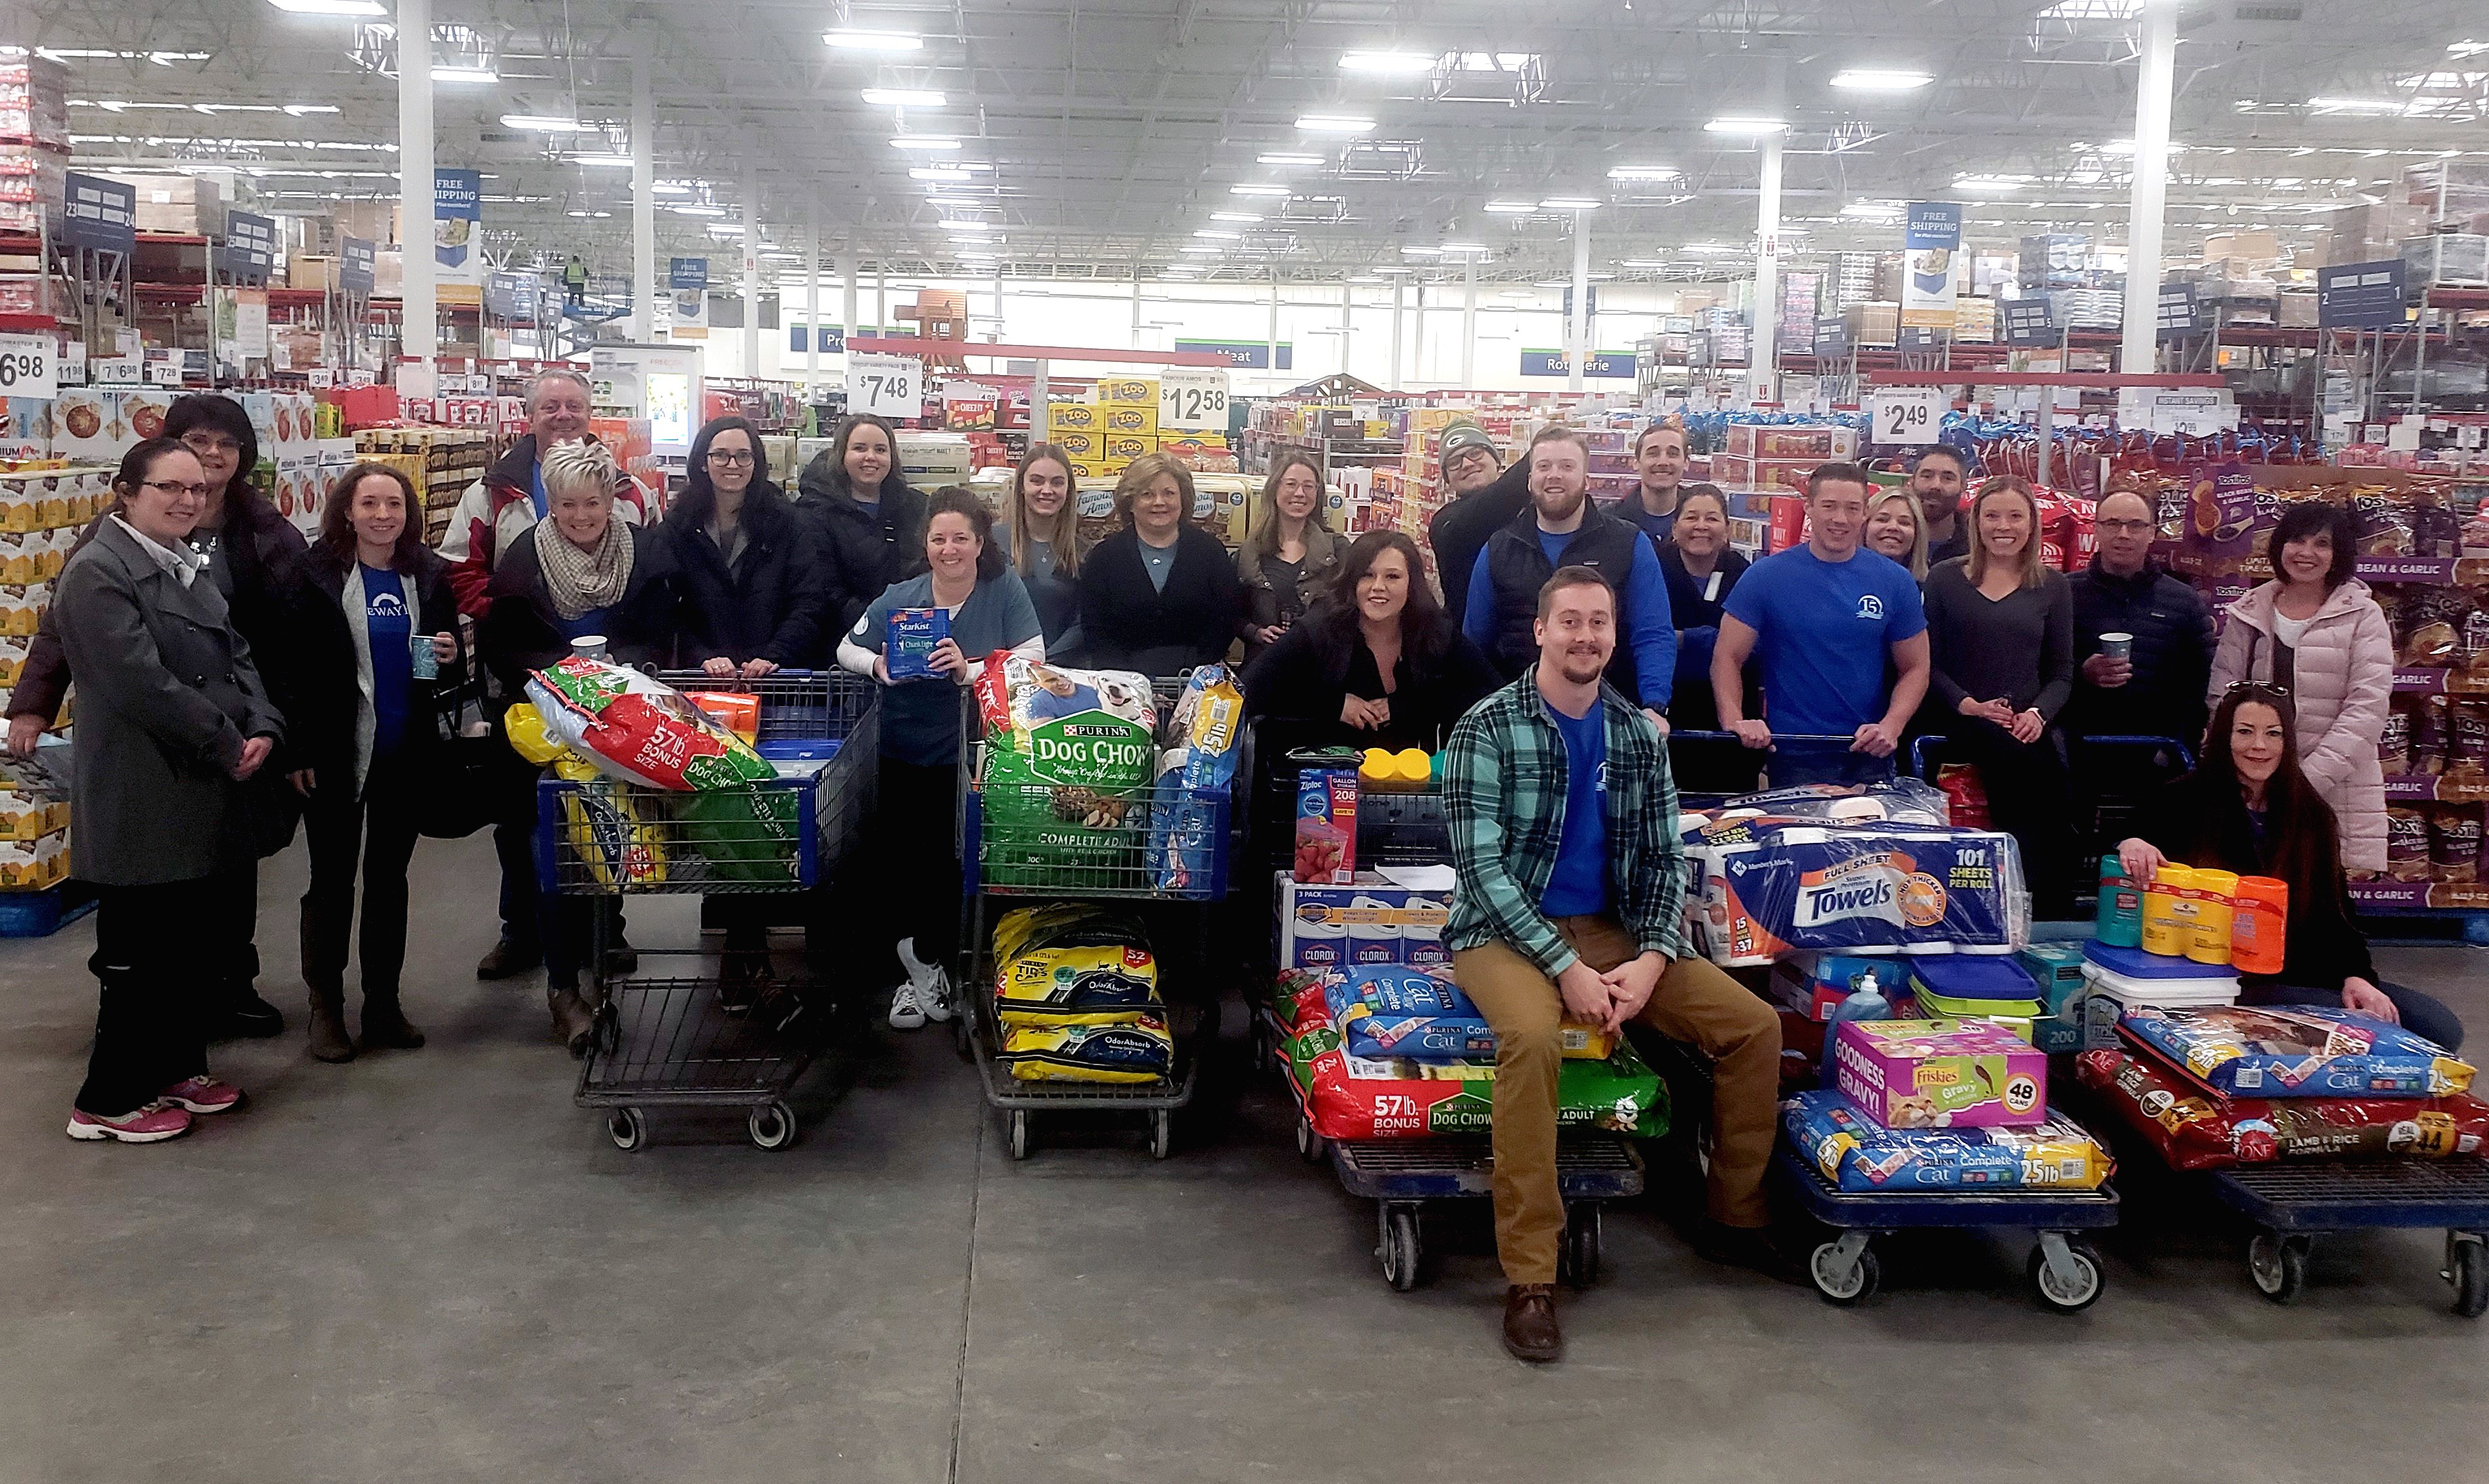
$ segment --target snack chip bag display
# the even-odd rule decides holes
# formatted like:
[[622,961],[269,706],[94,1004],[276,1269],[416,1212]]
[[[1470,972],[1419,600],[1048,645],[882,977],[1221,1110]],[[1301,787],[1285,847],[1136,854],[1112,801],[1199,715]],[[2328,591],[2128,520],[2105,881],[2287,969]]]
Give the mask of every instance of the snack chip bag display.
[[2274,1099],[2311,1098],[2424,1099],[2462,1093],[2472,1084],[2475,1069],[2403,1028],[2340,1009],[2297,1005],[2286,1007],[2217,1006],[2187,1009],[2131,1008],[2119,1018],[2118,1033],[2220,1095]]
[[1821,1089],[1802,1093],[1782,1104],[1783,1127],[1793,1149],[1840,1190],[1860,1192],[1889,1190],[2097,1189],[2114,1170],[2109,1154],[2080,1126],[2059,1115],[2034,1127],[1939,1129],[1893,1129],[1878,1125],[1837,1090]]
[[1173,1041],[1164,1019],[1160,1015],[1114,1013],[1096,1016],[1057,1016],[1045,1025],[1014,1024],[1005,1029],[999,1060],[1016,1080],[1134,1084],[1164,1080],[1173,1066]]
[[2431,1099],[2230,1098],[2214,1093],[2153,1056],[2120,1049],[2094,1049],[2076,1056],[2077,1078],[2114,1107],[2123,1121],[2148,1140],[2173,1169],[2188,1171],[2296,1158],[2439,1157],[2480,1155],[2489,1148],[2489,1104],[2460,1093]]
[[981,863],[987,884],[1011,886],[1103,887],[1126,884],[1115,875],[1141,868],[1149,791],[1157,756],[1155,700],[1148,677],[1122,671],[1092,671],[1054,667],[1015,654],[987,663],[975,686],[987,738],[982,788]]
[[1007,912],[996,924],[993,935],[996,1018],[1006,1026],[1109,1022],[1097,1017],[1120,1015],[1132,1020],[1163,1013],[1156,961],[1138,924],[1121,914],[1080,903],[1056,903]]
[[530,674],[526,688],[550,736],[594,761],[607,773],[627,783],[674,791],[701,791],[775,779],[776,771],[754,748],[697,707],[678,691],[628,667],[573,655]]

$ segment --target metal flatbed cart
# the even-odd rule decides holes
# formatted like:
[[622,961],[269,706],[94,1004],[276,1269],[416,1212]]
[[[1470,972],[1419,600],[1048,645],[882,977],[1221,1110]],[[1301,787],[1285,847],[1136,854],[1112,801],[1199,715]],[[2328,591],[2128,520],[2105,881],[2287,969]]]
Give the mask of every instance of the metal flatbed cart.
[[[538,784],[537,860],[542,891],[590,901],[586,967],[596,992],[596,1022],[575,1094],[580,1106],[606,1110],[609,1137],[625,1152],[644,1147],[648,1106],[746,1108],[748,1136],[759,1150],[783,1150],[796,1139],[797,1122],[784,1095],[809,1066],[833,1014],[828,986],[802,977],[763,979],[749,1007],[728,1003],[713,973],[608,979],[609,904],[632,896],[795,897],[825,878],[855,845],[873,798],[879,713],[873,682],[842,673],[782,671],[758,680],[671,671],[658,677],[679,691],[746,694],[758,701],[758,746],[781,776],[744,788],[691,794],[603,780],[574,782],[549,778]],[[640,948],[643,956],[699,959],[711,951],[697,944],[687,948]]]
[[2053,1312],[2074,1313],[2090,1306],[2106,1287],[2099,1258],[2082,1234],[2115,1225],[2120,1202],[2113,1189],[1981,1193],[1915,1190],[1865,1193],[1841,1190],[1783,1144],[1774,1154],[1773,1174],[1814,1219],[1836,1230],[1838,1235],[1817,1246],[1807,1267],[1825,1300],[1843,1306],[1860,1303],[1875,1293],[1881,1273],[1873,1241],[1896,1231],[1930,1228],[2018,1228],[2038,1233],[2025,1270],[2042,1302]]
[[[1192,1100],[1204,1043],[1216,1035],[1216,985],[1182,1007],[1168,990],[1166,944],[1153,941],[1175,1048],[1168,1075],[1142,1083],[1028,1080],[1014,1076],[991,1002],[997,966],[991,954],[994,920],[1011,909],[1051,901],[1088,901],[1183,907],[1193,930],[1186,972],[1207,972],[1213,962],[1213,914],[1228,890],[1233,788],[1194,790],[1156,784],[1117,801],[1084,797],[1044,785],[1002,785],[1023,790],[1025,809],[1012,812],[1020,820],[1063,817],[1113,842],[1077,862],[1033,864],[1045,825],[995,821],[987,809],[987,787],[973,769],[960,787],[959,853],[969,883],[963,976],[955,1001],[955,1032],[961,1054],[978,1065],[987,1099],[1005,1117],[1010,1156],[1023,1160],[1034,1147],[1035,1121],[1040,1115],[1070,1112],[1116,1112],[1139,1115],[1148,1123],[1150,1154],[1162,1160],[1173,1152],[1174,1115]],[[1169,884],[1154,852],[1165,825],[1181,815],[1191,825],[1178,884]],[[1186,688],[1181,677],[1153,681],[1161,730]],[[967,769],[979,749],[962,747],[962,766]],[[1187,1026],[1184,1011],[1197,1011],[1200,1025]]]
[[[1481,1136],[1328,1142],[1327,1155],[1345,1190],[1377,1203],[1378,1240],[1376,1254],[1387,1281],[1395,1291],[1409,1292],[1421,1282],[1423,1205],[1431,1201],[1491,1197],[1493,1160],[1489,1138]],[[1645,1183],[1644,1164],[1629,1139],[1610,1134],[1583,1132],[1561,1135],[1558,1146],[1558,1180],[1567,1217],[1559,1256],[1559,1277],[1571,1288],[1587,1289],[1596,1281],[1601,1265],[1601,1214],[1604,1202],[1641,1195]]]
[[2260,1293],[2276,1303],[2290,1303],[2304,1290],[2308,1257],[2316,1233],[2359,1229],[2446,1229],[2445,1260],[2440,1273],[2453,1289],[2453,1312],[2468,1319],[2489,1311],[2489,1160],[2461,1157],[2281,1162],[2234,1167],[2210,1172],[2215,1195],[2259,1227],[2247,1249],[2248,1273]]

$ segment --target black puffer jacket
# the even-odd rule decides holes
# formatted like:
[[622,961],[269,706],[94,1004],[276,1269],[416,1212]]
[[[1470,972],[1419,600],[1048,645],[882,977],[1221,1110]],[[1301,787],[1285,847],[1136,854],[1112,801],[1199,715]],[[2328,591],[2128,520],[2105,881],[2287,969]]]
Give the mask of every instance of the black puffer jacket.
[[[2141,735],[2169,737],[2192,747],[2200,740],[2207,721],[2205,702],[2215,646],[2211,612],[2202,597],[2190,586],[2148,560],[2141,573],[2124,579],[2103,571],[2096,555],[2088,568],[2068,577],[2074,607],[2075,686],[2063,721],[2074,735]],[[2132,676],[2125,686],[2105,690],[2088,683],[2081,674],[2082,662],[2101,652],[2102,633],[2132,634]]]
[[816,530],[790,506],[774,484],[759,481],[749,490],[738,516],[744,539],[730,566],[708,530],[715,499],[687,489],[659,528],[674,569],[679,600],[674,629],[674,665],[691,670],[717,656],[740,663],[758,658],[785,668],[813,668],[822,664],[828,579]]
[[878,503],[868,505],[854,499],[831,464],[834,448],[818,455],[802,471],[794,509],[809,519],[821,543],[820,557],[825,577],[829,634],[843,634],[852,627],[870,602],[891,585],[927,570],[925,551],[928,499],[907,484],[896,471],[883,479]]

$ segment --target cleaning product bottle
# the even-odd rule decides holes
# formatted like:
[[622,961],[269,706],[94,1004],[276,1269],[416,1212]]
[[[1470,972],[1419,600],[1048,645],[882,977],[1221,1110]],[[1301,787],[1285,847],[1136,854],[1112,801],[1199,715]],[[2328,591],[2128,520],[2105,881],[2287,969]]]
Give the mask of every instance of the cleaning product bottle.
[[2288,883],[2271,877],[2242,876],[2234,889],[2231,921],[2231,963],[2241,974],[2276,975],[2282,971],[2288,901]]
[[2146,953],[2169,956],[2183,956],[2191,941],[2192,913],[2181,913],[2181,895],[2191,887],[2192,870],[2173,863],[2159,868],[2144,895],[2139,945]]
[[2186,951],[2188,958],[2208,964],[2227,965],[2232,961],[2233,899],[2240,878],[2236,873],[2207,868],[2193,871],[2197,913],[2191,939]]
[[1879,988],[1875,969],[1870,968],[1861,973],[1852,991],[1832,1008],[1824,1025],[1824,1049],[1820,1070],[1821,1083],[1826,1087],[1834,1085],[1834,1051],[1839,1023],[1849,1020],[1881,1020],[1891,1018],[1891,1005]]
[[2141,942],[2143,895],[2141,885],[2128,872],[2120,856],[2113,850],[2103,854],[2101,861],[2095,937],[2103,945],[2132,948]]

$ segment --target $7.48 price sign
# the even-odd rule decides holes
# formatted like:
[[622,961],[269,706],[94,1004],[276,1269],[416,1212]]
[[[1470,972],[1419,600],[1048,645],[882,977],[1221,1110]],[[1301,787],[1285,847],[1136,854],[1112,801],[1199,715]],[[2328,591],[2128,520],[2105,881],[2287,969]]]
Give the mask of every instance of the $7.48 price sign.
[[10,333],[0,335],[0,395],[51,401],[56,395],[57,354],[51,335]]
[[923,373],[921,361],[911,357],[858,353],[850,357],[846,373],[849,412],[873,414],[895,419],[913,419],[923,415]]
[[1169,368],[1160,375],[1159,430],[1187,432],[1225,431],[1229,424],[1229,379],[1227,371],[1214,368]]
[[1882,387],[1873,392],[1869,402],[1871,424],[1870,442],[1878,444],[1931,444],[1937,442],[1947,402],[1943,389],[1935,386]]

